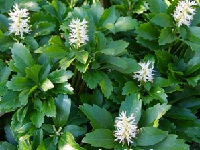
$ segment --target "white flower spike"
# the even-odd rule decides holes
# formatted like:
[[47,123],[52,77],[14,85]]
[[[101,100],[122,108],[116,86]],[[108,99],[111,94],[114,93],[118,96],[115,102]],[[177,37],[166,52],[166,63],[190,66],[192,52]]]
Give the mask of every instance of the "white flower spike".
[[15,4],[13,7],[13,11],[10,11],[9,14],[10,17],[8,19],[12,22],[10,23],[9,24],[9,32],[10,34],[14,33],[16,35],[20,35],[21,38],[24,38],[24,33],[29,33],[30,26],[28,25],[29,21],[29,16],[28,18],[29,13],[27,9],[19,9],[18,4]]
[[194,1],[186,0],[182,0],[180,1],[179,2],[175,10],[173,15],[174,19],[177,23],[178,28],[179,27],[184,24],[184,25],[189,26],[190,26],[191,21],[193,20],[193,16],[195,15],[195,8],[192,7],[198,4]]
[[123,143],[123,145],[126,141],[128,145],[131,143],[133,143],[132,138],[135,138],[137,133],[137,124],[135,122],[135,117],[132,113],[128,118],[126,115],[126,111],[122,111],[119,116],[120,117],[116,117],[115,124],[116,130],[114,131],[115,141],[118,141],[119,139],[119,143]]
[[72,21],[70,23],[69,28],[70,26],[70,30],[69,41],[70,45],[77,45],[75,46],[79,47],[84,44],[86,44],[87,40],[88,42],[89,40],[87,33],[87,26],[88,28],[87,23],[88,23],[84,18],[82,22],[81,23],[80,19],[72,19]]
[[140,67],[141,65],[141,70],[140,70],[136,72],[134,72],[133,78],[136,79],[138,79],[138,81],[142,81],[146,82],[148,81],[153,82],[153,71],[154,71],[153,69],[154,67],[152,63],[151,62],[151,61],[146,62],[148,63],[139,63]]

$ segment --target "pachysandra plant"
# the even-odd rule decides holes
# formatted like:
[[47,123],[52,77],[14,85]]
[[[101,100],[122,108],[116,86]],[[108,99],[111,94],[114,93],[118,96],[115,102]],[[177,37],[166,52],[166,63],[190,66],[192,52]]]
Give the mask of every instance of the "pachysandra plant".
[[0,130],[1,134],[0,141],[0,149],[18,150],[66,150],[70,149],[77,150],[110,149],[116,150],[135,149],[145,150],[149,149],[156,150],[181,150],[198,149],[200,145],[200,100],[199,96],[200,90],[200,21],[199,0],[193,0],[107,0],[78,0],[74,1],[54,0],[11,0],[1,1],[0,10]]

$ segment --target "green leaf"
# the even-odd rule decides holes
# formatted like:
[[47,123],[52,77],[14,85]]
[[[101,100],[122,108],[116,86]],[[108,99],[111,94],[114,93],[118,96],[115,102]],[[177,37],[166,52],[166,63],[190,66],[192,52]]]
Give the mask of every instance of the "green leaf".
[[139,129],[139,133],[138,133],[136,141],[138,146],[147,146],[154,145],[160,142],[166,138],[167,134],[168,133],[157,128],[151,127],[144,127]]
[[119,41],[112,41],[107,44],[105,48],[106,49],[101,50],[101,53],[103,53],[107,55],[111,55],[115,56],[120,54],[124,52],[125,52],[126,48],[128,47],[128,43],[122,40],[117,40]]
[[161,30],[161,33],[159,37],[159,42],[158,40],[159,44],[159,45],[163,45],[174,42],[177,38],[176,34],[174,33],[173,32],[172,28],[165,28]]
[[73,94],[74,89],[73,88],[68,82],[63,82],[65,83],[62,83],[58,85],[57,84],[53,91],[54,93],[59,94]]
[[117,19],[119,15],[119,14],[116,10],[114,6],[110,7],[110,8],[105,10],[99,21],[99,27],[104,27],[108,25],[109,24],[114,24]]
[[87,104],[82,104],[84,105],[79,106],[79,108],[87,117],[90,121],[93,128],[96,129],[101,129],[99,128],[106,129],[113,129],[113,122],[114,124],[112,116],[107,110],[96,105],[91,106]]
[[68,79],[70,79],[73,75],[74,74],[70,71],[68,71],[60,69],[61,70],[56,70],[49,74],[49,76],[48,76],[51,81],[51,82],[56,83],[63,83],[68,81]]
[[158,38],[159,34],[158,30],[150,23],[144,23],[142,24],[137,28],[135,32],[139,35],[138,36],[142,37],[143,39],[150,40],[154,40]]
[[40,144],[36,150],[55,150],[56,148],[56,146],[54,142],[53,141],[53,137],[49,137],[45,139],[40,143]]
[[56,108],[54,103],[54,99],[51,97],[46,100],[42,101],[42,110],[44,114],[48,117],[56,117]]
[[87,60],[88,60],[89,54],[87,51],[79,51],[77,52],[76,53],[76,59],[81,63],[86,64]]
[[[166,73],[167,67],[170,62],[171,62],[172,56],[169,52],[165,51],[162,51],[158,50],[154,52],[156,53],[155,54],[158,62],[157,65],[159,69],[162,73]],[[163,57],[164,56],[166,57]]]
[[153,17],[150,21],[153,23],[162,27],[173,27],[174,26],[172,17],[169,15],[164,13],[160,13],[160,14],[155,15],[155,17]]
[[11,48],[12,55],[14,62],[15,67],[16,67],[24,76],[26,67],[30,67],[34,65],[35,63],[33,59],[31,54],[28,49],[24,48],[26,47],[20,43],[15,43],[13,46],[12,50]]
[[49,45],[51,46],[47,46],[44,50],[44,54],[49,57],[52,58],[58,58],[56,59],[64,58],[67,54],[66,49],[65,51],[62,47],[55,45]]
[[115,147],[116,143],[113,141],[115,140],[114,137],[113,132],[107,129],[96,129],[96,130],[90,133],[87,133],[85,137],[83,138],[82,142],[85,143],[90,144],[92,146],[96,147],[100,147],[108,149],[113,149]]
[[36,50],[36,48],[37,50],[39,46],[36,40],[37,39],[33,39],[35,38],[31,36],[26,36],[24,40],[27,45],[29,45],[30,49]]
[[102,79],[100,83],[99,84],[101,88],[102,92],[106,98],[109,98],[113,90],[112,82],[108,76],[104,73],[102,75]]
[[49,44],[52,45],[64,46],[63,45],[63,43],[60,37],[61,36],[55,35],[54,37],[53,35],[49,41]]
[[152,89],[148,92],[149,94],[149,95],[158,100],[162,103],[168,102],[167,98],[167,94],[165,93],[164,89],[163,89],[160,87],[156,87]]
[[194,57],[188,62],[187,66],[186,75],[188,75],[195,72],[196,71],[200,69],[200,56],[196,56]]
[[42,21],[38,23],[34,28],[33,32],[35,35],[35,37],[40,36],[47,35],[54,31],[55,31],[55,25],[56,27],[55,23],[50,22],[46,21]]
[[122,95],[128,95],[136,93],[140,92],[139,91],[138,85],[136,85],[136,83],[132,81],[129,81],[125,83],[125,85],[122,90]]
[[132,19],[131,17],[119,17],[114,25],[115,26],[110,27],[112,28],[108,28],[111,32],[115,33],[120,32],[131,30],[137,27],[138,25],[138,23],[136,19]]
[[57,17],[61,22],[63,18],[63,17],[66,12],[66,5],[60,1],[56,0],[53,0],[52,3],[52,5],[56,11]]
[[17,150],[17,147],[14,145],[10,143],[6,142],[0,142],[0,150]]
[[10,74],[11,74],[11,69],[8,67],[6,66],[2,68],[0,72],[0,82],[2,83],[3,82],[7,82]]
[[47,78],[46,78],[42,84],[41,86],[42,90],[46,92],[47,91],[54,88],[54,86],[52,82]]
[[71,99],[67,97],[69,96],[65,95],[60,94],[60,95],[57,96],[55,100],[56,110],[56,116],[57,117],[53,118],[54,124],[58,127],[62,127],[67,123],[70,112],[71,104]]
[[147,0],[148,3],[150,7],[149,7],[151,12],[155,14],[164,13],[165,13],[167,9],[167,5],[164,0]]
[[85,149],[81,147],[75,142],[74,137],[68,132],[66,132],[62,134],[58,142],[58,146],[59,150],[69,150],[67,149],[72,150],[85,150]]
[[78,125],[67,125],[63,130],[62,132],[70,132],[75,138],[81,136],[81,135],[85,135],[87,131],[86,132],[86,128],[77,126]]
[[21,104],[22,105],[26,105],[28,102],[28,98],[29,90],[24,90],[20,92],[19,96],[19,100]]
[[177,139],[178,136],[176,135],[171,134],[167,136],[164,140],[157,144],[151,147],[148,147],[148,149],[151,148],[157,150],[157,149],[168,150],[188,150],[190,149],[189,145],[186,144],[184,140],[180,139]]
[[71,64],[74,60],[74,58],[71,59],[71,58],[66,57],[62,59],[59,61],[59,64],[60,68],[66,70]]
[[36,111],[32,111],[30,117],[30,119],[34,125],[38,128],[40,128],[44,122],[44,114],[42,112]]
[[142,106],[142,102],[143,101],[139,100],[139,95],[137,94],[133,94],[131,95],[126,97],[125,101],[122,102],[120,107],[119,112],[126,111],[126,115],[129,116],[132,114],[135,116],[135,122],[138,123],[139,119],[140,121]]
[[20,1],[20,6],[29,10],[34,11],[39,11],[40,9],[40,7],[39,7],[37,2],[33,1],[22,1],[21,3]]
[[19,146],[18,150],[28,150],[32,149],[32,147],[29,141],[27,140],[19,140]]
[[102,72],[93,70],[91,72],[90,70],[88,71],[87,72],[83,74],[83,79],[86,83],[89,88],[91,89],[95,89],[97,86],[101,81]]
[[34,86],[34,83],[29,79],[25,77],[13,77],[10,82],[9,80],[6,85],[8,88],[9,89],[13,90],[14,91],[20,91],[28,89],[32,89],[30,88]]
[[142,114],[141,122],[139,122],[143,125],[141,126],[148,126],[152,124],[153,124],[154,127],[157,127],[159,123],[158,123],[160,118],[169,110],[171,106],[164,103],[165,104],[159,105],[161,104],[154,105],[153,107],[149,107],[146,111],[143,111],[143,116]]
[[39,65],[33,65],[32,67],[26,68],[25,73],[26,71],[26,77],[32,80],[36,83],[40,82],[39,81],[39,75],[41,68],[41,66]]

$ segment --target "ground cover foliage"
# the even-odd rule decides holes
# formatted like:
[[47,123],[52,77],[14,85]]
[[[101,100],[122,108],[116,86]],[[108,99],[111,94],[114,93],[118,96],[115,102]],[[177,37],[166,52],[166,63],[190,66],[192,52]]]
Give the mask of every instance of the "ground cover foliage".
[[[107,149],[122,150],[126,149],[143,150],[187,150],[200,148],[200,70],[200,1],[193,1],[183,0],[190,8],[183,10],[185,19],[180,22],[181,18],[176,18],[173,12],[178,11],[179,0],[70,0],[0,0],[0,117],[0,150],[57,150],[90,150]],[[16,14],[17,9],[24,12]]]

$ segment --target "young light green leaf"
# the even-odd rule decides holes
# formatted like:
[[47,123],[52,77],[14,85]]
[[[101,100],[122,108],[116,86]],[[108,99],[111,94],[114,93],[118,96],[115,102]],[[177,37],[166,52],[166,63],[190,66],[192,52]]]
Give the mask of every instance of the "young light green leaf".
[[56,116],[57,117],[53,118],[54,124],[58,127],[62,127],[67,123],[69,115],[70,115],[71,101],[71,100],[67,95],[63,95],[61,94],[57,96],[55,100],[56,110]]
[[113,149],[115,147],[116,143],[114,141],[115,139],[114,138],[113,131],[106,129],[96,129],[96,130],[90,133],[87,133],[85,137],[83,138],[82,142],[85,143],[91,144],[91,146],[98,147],[100,147],[108,149]]
[[159,105],[161,104],[154,105],[154,106],[149,108],[145,111],[144,111],[140,122],[142,125],[143,126],[148,126],[153,123],[153,126],[156,127],[158,126],[159,119],[169,110],[171,106],[164,103],[165,104]]
[[90,54],[86,51],[79,51],[77,52],[76,53],[76,59],[81,63],[85,64],[87,62],[89,55]]
[[139,133],[138,133],[136,141],[138,146],[147,146],[154,145],[160,142],[166,138],[167,134],[168,133],[157,128],[151,127],[144,127],[139,129]]
[[43,91],[47,91],[55,87],[54,86],[54,85],[47,77],[42,84],[41,87]]
[[96,129],[101,129],[99,128],[106,129],[112,129],[114,128],[113,124],[114,122],[111,114],[107,110],[96,105],[91,106],[87,104],[82,104],[84,105],[79,106],[79,108],[87,117],[90,121],[93,128]]
[[139,95],[137,94],[133,94],[131,95],[126,97],[125,101],[122,102],[119,110],[120,112],[125,111],[126,111],[126,115],[129,116],[132,114],[133,114],[135,118],[135,121],[136,123],[140,120],[142,108],[142,102],[143,101],[139,100]]
[[58,142],[58,146],[59,150],[85,150],[85,149],[81,147],[75,142],[74,138],[70,132],[66,132],[62,134]]

